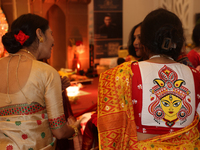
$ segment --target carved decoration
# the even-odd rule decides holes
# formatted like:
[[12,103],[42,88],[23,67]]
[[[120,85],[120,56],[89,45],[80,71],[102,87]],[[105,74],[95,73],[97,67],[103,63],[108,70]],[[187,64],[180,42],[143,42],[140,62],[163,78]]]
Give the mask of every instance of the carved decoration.
[[189,27],[189,19],[190,15],[189,14],[190,4],[189,0],[161,0],[160,3],[160,5],[161,7],[166,9],[174,13],[179,17],[183,24],[183,28],[186,29],[190,28]]
[[[42,0],[43,3],[53,3],[62,1],[69,2],[83,3],[89,4],[91,1],[92,0]],[[35,0],[31,0],[33,1]]]

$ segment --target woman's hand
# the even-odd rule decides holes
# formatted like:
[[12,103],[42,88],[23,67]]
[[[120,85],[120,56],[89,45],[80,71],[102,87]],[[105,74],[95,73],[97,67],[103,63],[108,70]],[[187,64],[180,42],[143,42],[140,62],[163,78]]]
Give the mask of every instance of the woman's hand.
[[86,117],[82,117],[82,118],[76,121],[73,125],[74,126],[75,126],[79,129],[81,129],[82,128],[81,123],[81,121]]
[[72,137],[75,132],[74,127],[73,129],[73,125],[75,128],[76,126],[78,130],[82,128],[81,123],[81,121],[86,117],[82,117],[81,119],[77,121],[73,124],[68,125],[66,124],[60,128],[56,129],[53,129],[51,130],[53,134],[57,139],[70,138]]

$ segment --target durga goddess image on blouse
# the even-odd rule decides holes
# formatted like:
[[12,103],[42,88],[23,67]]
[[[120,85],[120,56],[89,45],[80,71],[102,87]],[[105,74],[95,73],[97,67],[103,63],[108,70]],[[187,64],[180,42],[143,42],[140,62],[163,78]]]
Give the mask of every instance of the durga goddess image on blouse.
[[190,91],[182,85],[185,84],[185,81],[178,79],[177,74],[170,68],[165,66],[158,72],[160,79],[154,79],[154,83],[158,84],[155,86],[150,90],[152,94],[150,98],[152,102],[149,107],[149,113],[153,115],[154,116],[154,120],[159,123],[160,119],[161,120],[165,121],[165,124],[170,127],[173,126],[179,119],[181,122],[181,124],[184,123],[188,116],[191,115],[191,105],[187,102],[191,102],[191,98],[189,97]]

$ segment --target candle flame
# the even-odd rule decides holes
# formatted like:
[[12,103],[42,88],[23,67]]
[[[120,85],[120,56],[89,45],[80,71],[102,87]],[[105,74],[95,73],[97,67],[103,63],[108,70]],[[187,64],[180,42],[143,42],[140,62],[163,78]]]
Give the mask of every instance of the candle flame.
[[77,68],[80,69],[80,65],[81,64],[77,63]]

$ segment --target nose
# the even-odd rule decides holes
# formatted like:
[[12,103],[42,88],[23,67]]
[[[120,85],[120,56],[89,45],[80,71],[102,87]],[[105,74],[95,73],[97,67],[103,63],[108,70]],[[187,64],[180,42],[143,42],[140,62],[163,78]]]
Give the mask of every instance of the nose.
[[173,111],[173,108],[171,104],[169,110],[172,111]]
[[52,46],[53,48],[54,45],[54,39],[53,37]]
[[133,43],[133,46],[138,46],[140,42],[141,41],[137,38],[136,37]]

